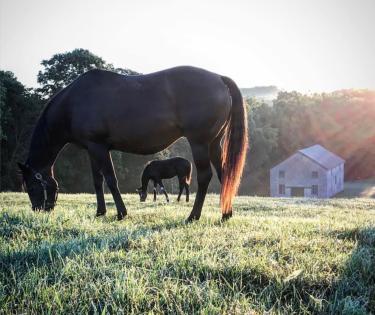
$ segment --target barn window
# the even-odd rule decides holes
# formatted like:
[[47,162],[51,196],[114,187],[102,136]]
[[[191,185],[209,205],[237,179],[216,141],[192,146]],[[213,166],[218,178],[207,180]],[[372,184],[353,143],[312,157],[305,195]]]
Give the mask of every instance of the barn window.
[[318,195],[318,185],[312,185],[312,195]]
[[285,178],[285,171],[281,170],[279,172],[279,178]]
[[312,171],[312,178],[318,178],[318,172],[316,171]]
[[285,195],[285,185],[284,184],[280,184],[279,187],[279,194],[281,195]]

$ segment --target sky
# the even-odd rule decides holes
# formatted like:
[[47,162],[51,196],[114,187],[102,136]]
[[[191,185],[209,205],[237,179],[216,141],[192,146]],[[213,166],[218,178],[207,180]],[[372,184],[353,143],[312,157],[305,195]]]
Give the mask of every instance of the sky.
[[118,67],[129,68],[142,73],[148,73],[180,65],[193,65],[231,77],[241,87],[275,85],[284,90],[295,90],[309,93],[351,88],[364,88],[375,89],[375,0],[233,0],[229,1],[193,0],[182,1],[154,0],[106,0],[0,0],[0,69],[12,71],[23,84],[32,87],[37,86],[36,77],[42,60],[51,58],[53,54],[80,48],[87,49]]

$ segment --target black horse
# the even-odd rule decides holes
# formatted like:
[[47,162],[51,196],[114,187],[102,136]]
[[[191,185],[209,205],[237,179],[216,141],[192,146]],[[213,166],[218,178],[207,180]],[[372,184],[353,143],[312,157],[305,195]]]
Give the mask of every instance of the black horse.
[[212,163],[222,184],[221,193],[221,203],[223,219],[230,218],[232,211],[232,200],[238,188],[247,150],[247,122],[246,111],[240,91],[234,82],[229,78],[198,68],[182,66],[146,75],[126,76],[103,70],[91,70],[82,75],[52,98],[42,113],[35,127],[26,164],[19,164],[23,174],[24,182],[34,210],[39,209],[52,210],[56,203],[58,186],[53,174],[53,166],[58,154],[67,143],[74,143],[86,149],[90,157],[97,200],[97,216],[104,215],[106,211],[103,189],[103,176],[113,196],[119,220],[125,217],[127,212],[120,193],[109,150],[120,150],[126,152],[140,154],[150,154],[158,152],[166,148],[181,137],[186,137],[190,144],[197,171],[198,188],[193,208],[188,221],[199,219],[209,183],[212,176],[211,163]]
[[152,179],[154,187],[153,189],[154,199],[152,200],[156,201],[157,184],[160,188],[166,198],[167,202],[169,202],[169,198],[161,179],[169,179],[177,176],[179,183],[179,194],[177,200],[179,203],[182,192],[185,187],[186,198],[186,202],[190,201],[189,200],[189,186],[191,179],[192,171],[192,167],[191,162],[181,157],[175,157],[170,159],[162,160],[155,160],[148,163],[145,168],[142,174],[141,181],[141,187],[137,189],[138,194],[139,192],[141,202],[145,201],[147,197],[147,190],[148,182]]

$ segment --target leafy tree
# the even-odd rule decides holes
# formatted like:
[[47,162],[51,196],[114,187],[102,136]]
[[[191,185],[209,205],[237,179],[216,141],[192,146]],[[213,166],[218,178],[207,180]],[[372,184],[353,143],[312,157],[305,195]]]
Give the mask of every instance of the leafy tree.
[[240,189],[240,193],[248,194],[250,191],[255,194],[263,195],[268,193],[268,170],[274,162],[278,144],[278,129],[273,126],[273,107],[270,106],[263,101],[258,100],[254,98],[247,99],[248,109],[248,126],[250,149],[249,147],[248,158],[245,168],[243,178]]
[[138,73],[129,69],[116,68],[111,64],[107,63],[100,57],[84,49],[76,49],[70,52],[61,53],[53,55],[50,59],[41,61],[41,65],[45,68],[38,72],[38,83],[42,86],[38,90],[44,98],[48,98],[72,82],[80,75],[91,69],[99,68],[114,71],[118,73],[128,75],[136,74]]
[[12,72],[6,71],[0,71],[0,129],[1,151],[1,173],[0,190],[19,190],[21,185],[16,164],[17,160],[23,160],[25,157],[34,123],[38,116],[42,107],[42,102],[36,93],[31,89],[26,89],[24,85],[18,81]]

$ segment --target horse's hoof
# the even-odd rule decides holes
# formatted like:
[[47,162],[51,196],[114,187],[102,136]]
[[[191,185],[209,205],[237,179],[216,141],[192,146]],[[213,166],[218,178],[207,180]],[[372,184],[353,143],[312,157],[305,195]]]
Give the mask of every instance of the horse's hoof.
[[126,217],[127,213],[121,213],[117,215],[118,222],[119,221],[120,221],[124,219]]
[[226,213],[222,215],[222,217],[221,221],[224,222],[228,220],[232,217],[232,212],[228,212],[230,213]]
[[193,216],[189,216],[185,221],[186,224],[189,224],[195,221],[197,221],[200,219],[198,218]]
[[106,212],[97,212],[96,215],[96,217],[105,216]]

